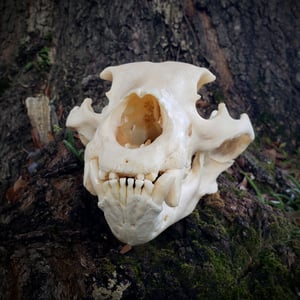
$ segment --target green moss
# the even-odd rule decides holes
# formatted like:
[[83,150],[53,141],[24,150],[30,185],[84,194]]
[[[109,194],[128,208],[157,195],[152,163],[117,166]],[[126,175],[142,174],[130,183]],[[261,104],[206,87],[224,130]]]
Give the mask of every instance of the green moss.
[[51,64],[50,62],[49,53],[49,49],[48,47],[44,47],[38,52],[37,57],[37,64],[40,70],[43,71],[48,71],[49,68]]
[[107,259],[108,258],[103,258],[100,263],[100,268],[102,275],[109,277],[116,271],[116,267],[111,260]]
[[291,291],[289,287],[289,271],[286,265],[282,264],[279,258],[272,251],[265,249],[260,255],[259,263],[254,271],[249,277],[249,287],[255,294],[259,299],[296,299],[294,294]]
[[248,217],[239,215],[229,221],[224,216],[221,209],[203,205],[199,207],[186,220],[182,221],[186,229],[183,233],[179,234],[177,230],[172,227],[154,240],[144,245],[135,247],[125,255],[114,255],[112,264],[106,262],[102,268],[104,273],[111,274],[116,270],[118,276],[132,283],[130,289],[126,290],[124,295],[133,291],[136,298],[141,299],[241,299],[295,299],[294,288],[298,284],[300,271],[298,266],[292,273],[287,261],[285,254],[297,237],[290,234],[291,228],[287,220],[279,213],[267,214],[263,205],[259,204],[251,222]]

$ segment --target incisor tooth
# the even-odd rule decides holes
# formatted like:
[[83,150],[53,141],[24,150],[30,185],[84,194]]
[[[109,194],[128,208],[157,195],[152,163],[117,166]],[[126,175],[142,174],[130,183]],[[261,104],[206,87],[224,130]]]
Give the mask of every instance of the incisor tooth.
[[145,177],[144,174],[138,174],[136,177],[136,179],[140,180],[144,180]]
[[121,178],[120,180],[120,184],[119,197],[121,204],[126,205],[127,194],[126,187],[126,178]]
[[109,181],[109,182],[111,189],[112,194],[114,198],[115,199],[119,199],[119,195],[120,191],[119,181],[117,179],[113,179]]
[[135,187],[134,191],[136,195],[140,195],[142,190],[143,184],[144,186],[144,181],[142,180],[137,179],[135,182]]
[[134,179],[132,178],[128,178],[127,181],[127,198],[129,195],[133,195],[133,189]]
[[146,179],[144,181],[144,185],[143,192],[145,192],[150,196],[151,196],[153,189],[154,186],[152,182]]

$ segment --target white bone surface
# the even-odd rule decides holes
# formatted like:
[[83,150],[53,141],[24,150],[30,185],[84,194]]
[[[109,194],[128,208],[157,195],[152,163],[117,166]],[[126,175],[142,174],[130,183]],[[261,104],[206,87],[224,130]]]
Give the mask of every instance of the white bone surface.
[[105,217],[114,235],[123,242],[132,245],[143,244],[153,239],[168,227],[191,213],[203,195],[217,192],[217,176],[232,165],[235,158],[244,150],[255,137],[249,117],[245,113],[238,119],[231,118],[224,103],[220,104],[217,111],[212,112],[210,119],[203,119],[196,110],[195,103],[200,97],[197,92],[205,84],[214,80],[215,76],[207,69],[184,63],[174,62],[153,63],[149,62],[139,62],[106,68],[100,75],[101,78],[112,82],[111,88],[107,95],[109,103],[100,114],[94,112],[91,106],[91,99],[85,99],[81,106],[73,108],[67,119],[67,126],[78,131],[81,140],[85,146],[84,186],[93,194],[98,196],[98,205],[104,212]]

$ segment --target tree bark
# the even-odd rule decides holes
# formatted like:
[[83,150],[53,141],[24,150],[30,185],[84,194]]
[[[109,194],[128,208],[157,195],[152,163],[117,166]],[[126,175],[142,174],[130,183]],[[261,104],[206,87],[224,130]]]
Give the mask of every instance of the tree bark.
[[[273,189],[280,194],[294,187],[283,169],[271,163],[270,154],[274,149],[265,149],[264,137],[286,147],[291,153],[299,147],[300,80],[299,65],[300,1],[240,1],[236,0],[208,1],[177,0],[165,1],[91,1],[57,0],[19,1],[5,0],[0,3],[0,97],[1,118],[0,123],[0,183],[0,295],[1,299],[255,299],[297,299],[300,289],[299,230],[283,212],[261,202],[264,192]],[[207,106],[198,110],[206,117],[221,102],[225,101],[232,116],[236,117],[243,112],[249,113],[260,142],[251,147],[228,172],[219,178],[220,193],[204,197],[193,214],[170,228],[155,240],[145,245],[136,247],[124,256],[118,252],[122,246],[112,235],[101,212],[97,207],[97,199],[89,194],[82,185],[83,164],[64,147],[63,140],[68,137],[64,127],[67,114],[73,106],[82,102],[85,97],[92,97],[96,111],[100,111],[107,103],[105,93],[110,87],[97,76],[106,66],[144,60],[157,61],[173,60],[182,61],[209,68],[217,77],[217,81],[200,91]],[[25,107],[25,98],[39,95],[49,96],[54,128],[50,143],[42,147],[36,140]],[[242,191],[236,186],[243,181],[245,172],[252,173],[263,191],[258,193],[248,185],[248,190]]]

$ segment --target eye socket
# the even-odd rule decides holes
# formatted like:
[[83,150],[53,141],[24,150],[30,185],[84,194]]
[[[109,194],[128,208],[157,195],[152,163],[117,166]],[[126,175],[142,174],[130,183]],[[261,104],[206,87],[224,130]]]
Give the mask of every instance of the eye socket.
[[142,146],[146,146],[152,143],[157,137],[161,135],[162,131],[162,119],[161,112],[159,104],[157,100],[153,95],[147,94],[141,98],[137,94],[132,94],[126,98],[127,101],[126,106],[121,116],[120,120],[120,124],[117,129],[116,134],[116,138],[119,144],[125,147],[130,148],[137,148]]

